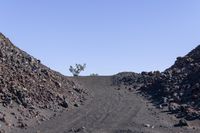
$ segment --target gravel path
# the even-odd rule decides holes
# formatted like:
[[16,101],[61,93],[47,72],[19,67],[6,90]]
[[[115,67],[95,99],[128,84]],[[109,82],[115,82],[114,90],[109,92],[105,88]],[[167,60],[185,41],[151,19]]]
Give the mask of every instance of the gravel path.
[[122,87],[119,91],[116,86],[111,86],[111,77],[79,77],[75,79],[79,83],[90,91],[91,95],[88,99],[86,103],[77,108],[72,109],[65,112],[48,121],[46,121],[39,125],[29,128],[25,130],[13,130],[13,133],[69,133],[143,133],[168,133],[172,132],[176,133],[193,132],[200,132],[198,129],[174,127],[174,124],[178,123],[178,120],[172,115],[168,114],[162,110],[157,109],[149,102],[140,96],[136,91],[130,92]]

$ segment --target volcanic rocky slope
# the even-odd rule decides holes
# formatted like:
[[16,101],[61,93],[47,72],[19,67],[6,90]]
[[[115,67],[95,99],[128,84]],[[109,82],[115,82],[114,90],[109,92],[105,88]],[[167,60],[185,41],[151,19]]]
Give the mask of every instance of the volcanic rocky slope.
[[199,112],[200,106],[200,50],[200,46],[198,46],[188,54],[183,57],[178,57],[174,65],[169,68],[163,72],[156,71],[154,72],[142,72],[141,74],[133,73],[120,73],[113,77],[114,84],[121,85],[129,86],[128,90],[129,89],[137,89],[147,96],[161,108],[168,106],[170,112],[177,114],[177,117],[184,117],[187,119],[195,119],[200,118]]
[[59,73],[56,72],[41,64],[41,62],[15,46],[2,34],[0,34],[0,127],[4,124],[11,127],[14,126],[18,126],[22,127],[27,126],[23,121],[27,121],[36,118],[41,118],[45,119],[45,114],[43,117],[42,114],[43,110],[48,110],[51,112],[55,112],[60,111],[71,106],[72,105],[81,103],[84,99],[83,94],[86,94],[85,90],[75,83]]
[[[139,120],[137,114],[144,120],[149,120],[151,113],[147,112],[148,115],[144,115],[145,107],[142,99],[133,94],[133,96],[120,88],[124,88],[131,92],[137,90],[143,95],[147,97],[161,109],[168,107],[169,111],[176,114],[177,117],[192,119],[196,119],[200,118],[200,112],[199,114],[200,104],[200,45],[184,57],[178,57],[177,60],[173,66],[163,72],[156,71],[154,72],[144,72],[140,73],[126,72],[120,73],[114,76],[104,77],[88,77],[68,78],[60,74],[41,64],[41,62],[15,46],[2,34],[0,34],[0,133],[7,131],[13,132],[16,128],[20,133],[24,127],[31,130],[41,129],[41,131],[50,132],[50,129],[57,131],[68,129],[76,125],[83,126],[82,123],[88,123],[88,125],[94,125],[89,127],[90,128],[98,127],[104,129],[106,124],[109,128],[116,126],[122,128],[124,123],[130,122],[130,116],[137,118],[135,122],[140,125],[137,121]],[[86,106],[79,110],[69,110],[70,114],[63,112],[62,119],[64,121],[60,121],[61,117],[57,116],[58,112],[62,111],[74,106],[76,107],[84,101],[89,92],[92,97]],[[187,122],[182,119],[179,124],[183,126],[187,125]],[[41,124],[41,126],[36,127],[36,123]],[[54,120],[45,121],[54,117]],[[122,127],[118,126],[117,121]],[[102,118],[97,117],[99,114]],[[165,120],[166,116],[161,120]],[[73,120],[75,116],[77,119]],[[140,114],[134,112],[140,112]],[[163,128],[157,128],[160,130]],[[113,83],[111,87],[111,82]],[[120,91],[115,91],[116,89]]]

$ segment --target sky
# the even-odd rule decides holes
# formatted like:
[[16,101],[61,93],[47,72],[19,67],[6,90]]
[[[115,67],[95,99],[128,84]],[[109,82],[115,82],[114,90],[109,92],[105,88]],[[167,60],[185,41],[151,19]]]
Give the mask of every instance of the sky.
[[164,70],[172,65],[178,56],[183,56],[198,45],[200,41],[200,0],[2,0],[0,4],[0,31],[5,35],[17,46],[40,60],[44,64],[53,69],[60,72],[65,75],[71,75],[69,71],[69,66],[76,63],[87,64],[85,71],[80,75],[88,75],[92,73],[96,73],[100,75],[110,75],[125,71],[141,72],[146,71]]

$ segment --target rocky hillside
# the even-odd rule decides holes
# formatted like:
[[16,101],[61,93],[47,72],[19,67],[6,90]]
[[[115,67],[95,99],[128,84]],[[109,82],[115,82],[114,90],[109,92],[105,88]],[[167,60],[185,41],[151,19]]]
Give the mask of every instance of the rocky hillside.
[[75,83],[59,73],[56,72],[41,64],[41,61],[31,56],[25,52],[21,50],[12,44],[9,39],[2,34],[0,34],[0,126],[4,125],[11,126],[15,126],[24,127],[28,125],[25,121],[36,118],[43,118],[42,115],[43,110],[48,110],[51,112],[55,112],[60,111],[71,106],[77,105],[81,103],[84,99],[83,95],[87,92]]
[[142,72],[141,74],[131,73],[121,73],[114,76],[114,83],[118,85],[124,85],[129,86],[129,89],[138,89],[156,103],[161,108],[168,105],[169,111],[177,114],[177,117],[185,117],[188,119],[195,119],[200,118],[200,111],[199,113],[200,107],[200,51],[200,46],[198,46],[188,54],[183,57],[178,57],[174,65],[168,69],[163,72]]

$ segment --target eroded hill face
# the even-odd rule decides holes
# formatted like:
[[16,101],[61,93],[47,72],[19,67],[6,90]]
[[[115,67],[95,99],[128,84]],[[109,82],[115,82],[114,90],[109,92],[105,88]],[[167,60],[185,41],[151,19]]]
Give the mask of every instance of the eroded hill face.
[[143,93],[145,93],[161,107],[168,105],[169,109],[172,113],[177,113],[179,117],[185,117],[188,119],[195,119],[200,118],[200,111],[199,113],[200,105],[200,50],[200,46],[198,46],[188,54],[183,57],[178,57],[174,65],[168,69],[163,72],[142,72],[141,74],[131,73],[121,73],[113,77],[115,84],[122,85],[120,84],[131,86],[129,89],[139,89]]
[[[11,43],[4,35],[0,34],[0,108],[0,125],[2,122],[11,126],[24,126],[23,121],[31,119],[36,118],[41,115],[42,110],[59,111],[73,104],[82,102],[84,99],[83,95],[85,91],[75,83],[59,73],[56,72],[41,64],[40,60],[38,60],[18,48]],[[6,113],[12,113],[13,117],[8,114]]]

